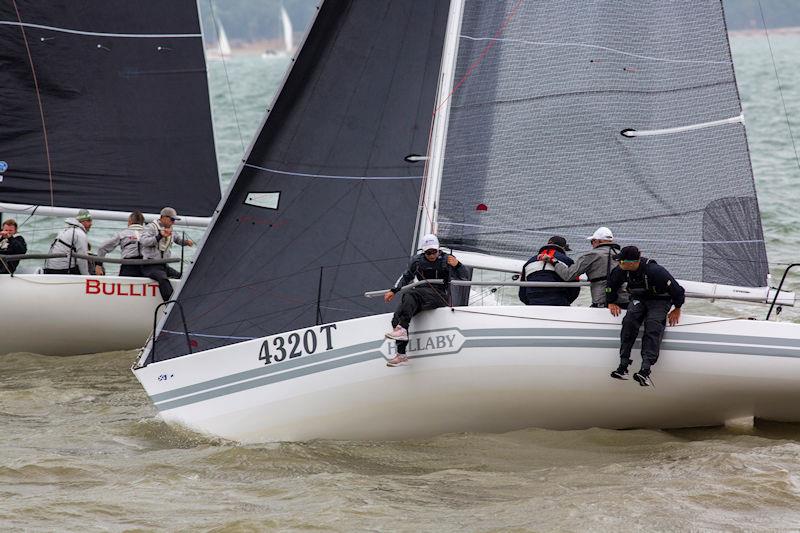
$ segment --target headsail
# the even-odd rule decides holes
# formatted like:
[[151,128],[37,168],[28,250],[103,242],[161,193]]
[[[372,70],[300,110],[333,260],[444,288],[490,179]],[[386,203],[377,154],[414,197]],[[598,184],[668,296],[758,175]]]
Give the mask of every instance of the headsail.
[[281,6],[281,23],[284,42],[285,53],[290,54],[294,52],[294,44],[293,27],[287,11],[284,6]]
[[[391,285],[405,266],[414,240],[414,228],[424,165],[404,159],[411,154],[424,154],[427,149],[449,2],[424,0],[329,0],[323,3],[287,78],[228,193],[223,209],[207,232],[205,243],[178,295],[193,341],[200,351],[317,323],[337,321],[387,311],[383,303],[362,298],[366,289]],[[186,354],[185,344],[178,312],[171,312],[157,338],[157,359]]]
[[585,238],[599,226],[610,226],[622,244],[636,244],[683,279],[743,286],[766,286],[766,254],[741,109],[720,0],[611,2],[606,0],[566,0],[558,2],[467,1],[463,20],[438,213],[438,231],[443,241],[459,249],[525,259],[552,234],[564,234],[577,252],[589,248]]
[[209,216],[218,203],[220,195],[201,33],[195,0],[162,1],[158,0],[54,1],[0,1],[0,160],[8,164],[0,185],[0,202],[7,203],[124,211],[134,209],[156,213],[165,205],[171,205],[184,215]]

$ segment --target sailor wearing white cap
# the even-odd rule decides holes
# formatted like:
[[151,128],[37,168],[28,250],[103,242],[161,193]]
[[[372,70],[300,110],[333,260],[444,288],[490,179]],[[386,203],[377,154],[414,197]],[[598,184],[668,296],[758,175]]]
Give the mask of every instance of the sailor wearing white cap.
[[[609,272],[618,265],[618,261],[613,257],[620,251],[619,245],[615,243],[612,231],[606,227],[600,227],[590,236],[586,238],[591,242],[592,249],[577,259],[571,267],[561,262],[555,261],[553,265],[557,274],[564,279],[573,279],[585,273],[591,283],[590,291],[592,298],[592,307],[606,307],[606,295],[607,277]],[[627,308],[628,295],[621,291],[618,303],[623,308]]]
[[395,340],[397,344],[397,355],[387,362],[387,366],[400,366],[408,363],[406,352],[408,341],[408,329],[411,318],[419,312],[449,305],[449,280],[454,279],[468,279],[469,274],[466,268],[452,255],[441,252],[438,238],[433,234],[424,235],[420,242],[421,253],[412,258],[407,269],[396,282],[394,287],[383,296],[386,303],[390,302],[401,288],[416,279],[420,281],[438,279],[444,280],[444,284],[433,284],[421,285],[404,291],[401,296],[401,301],[394,314],[392,321],[393,330],[385,335],[389,339]]

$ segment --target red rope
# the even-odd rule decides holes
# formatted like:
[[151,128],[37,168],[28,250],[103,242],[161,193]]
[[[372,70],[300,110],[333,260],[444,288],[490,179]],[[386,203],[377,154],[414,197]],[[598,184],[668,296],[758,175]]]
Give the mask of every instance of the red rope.
[[31,52],[23,24],[15,0],[12,0],[22,34],[23,39],[26,49],[32,73],[39,108],[43,134],[48,171],[50,198],[50,205],[54,206],[54,196],[52,170],[48,139],[42,102],[37,78]]

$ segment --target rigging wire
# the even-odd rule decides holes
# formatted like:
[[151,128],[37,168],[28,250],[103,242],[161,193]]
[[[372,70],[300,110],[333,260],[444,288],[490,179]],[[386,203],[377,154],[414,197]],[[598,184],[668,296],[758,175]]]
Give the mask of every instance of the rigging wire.
[[235,101],[233,97],[232,89],[226,61],[222,49],[222,44],[220,40],[220,29],[214,6],[214,0],[208,0],[217,37],[217,46],[219,50],[220,57],[225,75],[226,83],[234,117],[240,142],[242,153],[245,151],[245,145],[238,115]]
[[779,75],[767,26],[762,5],[760,0],[758,0],[759,9],[765,34],[777,83],[781,101],[787,125],[795,156],[795,160],[799,170],[800,170],[800,159],[792,129]]

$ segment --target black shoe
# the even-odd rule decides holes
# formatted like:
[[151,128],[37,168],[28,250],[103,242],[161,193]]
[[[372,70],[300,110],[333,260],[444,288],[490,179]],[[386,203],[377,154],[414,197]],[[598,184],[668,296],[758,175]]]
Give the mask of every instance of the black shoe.
[[645,375],[640,372],[633,373],[633,378],[640,386],[647,387],[652,385],[652,381],[649,375]]
[[620,380],[626,380],[628,379],[627,375],[628,371],[627,367],[622,365],[610,373],[610,377]]

